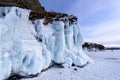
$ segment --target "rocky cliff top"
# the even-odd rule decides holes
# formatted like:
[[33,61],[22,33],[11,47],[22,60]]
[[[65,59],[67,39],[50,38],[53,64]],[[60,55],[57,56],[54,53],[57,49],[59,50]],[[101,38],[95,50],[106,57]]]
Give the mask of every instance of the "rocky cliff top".
[[[34,19],[43,19],[44,17],[44,24],[47,25],[48,23],[52,23],[54,21],[63,21],[64,23],[68,21],[69,21],[69,25],[70,25],[75,22],[77,21],[77,17],[72,15],[68,15],[64,13],[52,12],[48,12],[43,8],[45,7],[42,7],[39,0],[0,0],[0,7],[16,6],[19,7],[31,10],[29,17],[29,20],[34,21],[36,20]],[[4,12],[2,15],[4,16]]]
[[40,1],[41,0],[0,0],[0,7],[4,7],[8,6],[6,7],[11,6],[16,6],[22,8],[28,9],[34,11],[36,13],[46,14],[46,9],[45,11],[44,7],[41,6]]
[[52,23],[54,21],[63,21],[64,23],[68,21],[69,21],[69,25],[70,25],[75,22],[77,21],[77,17],[72,15],[70,15],[63,13],[51,12],[47,12],[47,14],[39,14],[32,11],[31,11],[29,16],[29,20],[34,21],[36,19],[44,19],[44,24],[47,25],[48,23]]

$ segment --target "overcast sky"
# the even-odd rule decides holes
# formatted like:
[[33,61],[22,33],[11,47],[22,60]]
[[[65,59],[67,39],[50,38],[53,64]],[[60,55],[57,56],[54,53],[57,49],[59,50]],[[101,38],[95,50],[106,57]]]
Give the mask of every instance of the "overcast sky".
[[120,0],[41,0],[42,5],[49,11],[53,11],[62,12],[70,14],[74,14],[74,15],[78,16],[80,25],[81,25],[81,28],[83,35],[85,41],[96,42],[98,42],[103,43],[107,45],[107,43],[111,44],[112,45],[120,45]]

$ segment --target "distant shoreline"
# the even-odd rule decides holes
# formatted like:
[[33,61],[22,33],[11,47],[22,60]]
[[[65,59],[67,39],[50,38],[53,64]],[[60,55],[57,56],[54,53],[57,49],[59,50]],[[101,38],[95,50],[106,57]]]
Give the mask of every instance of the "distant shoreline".
[[106,47],[105,50],[120,50],[120,47]]

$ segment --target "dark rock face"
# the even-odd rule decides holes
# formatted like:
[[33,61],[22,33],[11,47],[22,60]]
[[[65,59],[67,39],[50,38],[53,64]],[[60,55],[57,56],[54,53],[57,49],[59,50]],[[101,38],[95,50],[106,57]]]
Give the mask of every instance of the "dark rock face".
[[94,51],[101,50],[105,50],[105,47],[103,45],[95,43],[85,42],[82,46],[84,50],[85,48],[89,51]]
[[32,11],[31,11],[29,16],[29,20],[34,21],[36,20],[34,19],[44,19],[44,25],[46,25],[53,22],[54,21],[63,21],[64,23],[68,21],[69,21],[69,25],[74,24],[72,23],[77,22],[77,17],[72,15],[68,15],[64,13],[50,12],[45,13],[47,14],[39,14]]
[[45,14],[46,12],[39,2],[39,0],[0,0],[0,7],[13,6],[15,6],[28,9],[34,11],[36,13],[38,13]]

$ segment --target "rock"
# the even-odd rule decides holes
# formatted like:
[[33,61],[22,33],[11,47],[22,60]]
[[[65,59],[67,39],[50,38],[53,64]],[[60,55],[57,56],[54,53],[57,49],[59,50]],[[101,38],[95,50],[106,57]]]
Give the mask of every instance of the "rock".
[[42,7],[39,1],[40,0],[0,0],[0,7],[13,6],[15,6],[28,9],[33,11],[37,13],[45,14],[46,12],[44,9],[44,7]]
[[74,68],[75,71],[77,71],[77,68]]

